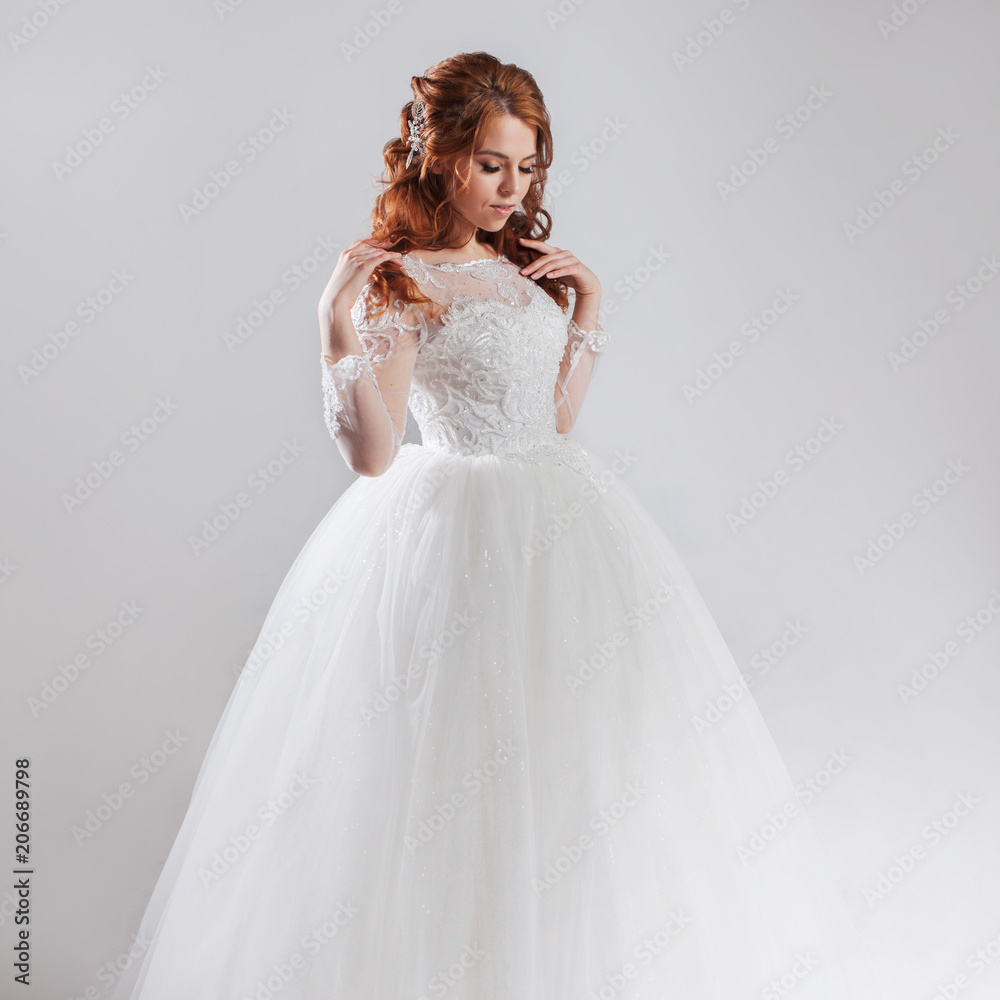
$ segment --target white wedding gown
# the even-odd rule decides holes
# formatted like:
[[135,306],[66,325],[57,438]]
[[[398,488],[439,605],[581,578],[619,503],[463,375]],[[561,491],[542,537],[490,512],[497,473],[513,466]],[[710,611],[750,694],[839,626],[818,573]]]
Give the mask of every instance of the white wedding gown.
[[[362,409],[381,406],[387,432],[377,471],[353,481],[310,536],[282,583],[208,750],[188,810],[138,929],[145,950],[120,979],[114,1000],[769,1000],[875,1000],[880,997],[854,927],[769,732],[711,615],[667,538],[620,478],[628,456],[608,465],[554,429],[556,385],[569,409],[576,410],[609,335],[581,330],[507,258],[431,265],[404,254],[403,267],[446,312],[438,319],[406,323],[397,310],[372,319],[361,296],[351,312],[366,354],[322,364],[327,423],[342,450]],[[407,402],[422,432],[422,444],[401,444]],[[732,705],[707,724],[707,707]]]

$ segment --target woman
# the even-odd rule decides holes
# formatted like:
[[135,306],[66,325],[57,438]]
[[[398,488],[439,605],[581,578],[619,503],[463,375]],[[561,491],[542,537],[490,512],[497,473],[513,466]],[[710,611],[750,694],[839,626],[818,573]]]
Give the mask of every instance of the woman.
[[[568,437],[608,338],[599,320],[601,283],[575,255],[548,242],[552,218],[540,207],[553,146],[543,97],[530,73],[479,51],[445,60],[411,81],[415,99],[401,112],[400,136],[385,145],[386,178],[373,213],[372,234],[342,252],[319,306],[326,420],[342,456],[359,475],[309,538],[283,582],[210,746],[188,812],[141,924],[150,949],[118,986],[121,1000],[421,1000],[548,1000],[681,997],[714,1000],[761,996],[864,1000],[877,997],[843,901],[821,869],[822,859],[781,759],[719,631],[668,540],[618,477],[632,460],[626,453],[609,466]],[[700,716],[727,691],[733,707],[709,725]],[[402,444],[409,404],[423,442]]]

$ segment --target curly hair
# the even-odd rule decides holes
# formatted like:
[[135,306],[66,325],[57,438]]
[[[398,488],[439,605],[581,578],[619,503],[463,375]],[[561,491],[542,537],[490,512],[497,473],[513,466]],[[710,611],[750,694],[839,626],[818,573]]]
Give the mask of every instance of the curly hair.
[[[446,249],[457,215],[451,198],[462,186],[461,163],[470,161],[479,141],[495,120],[511,115],[535,129],[537,154],[532,180],[520,206],[497,233],[477,228],[474,238],[521,267],[542,255],[520,243],[518,237],[547,241],[552,226],[551,214],[541,207],[548,168],[552,161],[552,141],[549,118],[541,93],[531,73],[513,64],[504,64],[487,52],[459,53],[432,66],[423,75],[410,78],[414,97],[400,112],[400,135],[383,145],[384,170],[371,218],[371,241],[390,241],[390,249],[404,253],[414,248],[431,250]],[[396,261],[385,261],[372,272],[368,307],[372,316],[384,312],[391,301],[426,304],[434,313],[440,306],[425,295]],[[422,152],[407,168],[409,120],[417,100],[423,103],[421,136]],[[536,282],[565,311],[568,305],[567,285],[561,279],[542,276]],[[441,173],[431,171],[436,164],[444,168]]]

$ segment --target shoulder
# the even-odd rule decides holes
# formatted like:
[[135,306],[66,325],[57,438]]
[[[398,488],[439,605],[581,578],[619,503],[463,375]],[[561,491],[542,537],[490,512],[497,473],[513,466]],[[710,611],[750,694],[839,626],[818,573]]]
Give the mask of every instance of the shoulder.
[[426,318],[417,304],[394,299],[384,308],[371,302],[372,281],[368,281],[351,308],[351,318],[359,339],[365,350],[373,352],[373,360],[386,360],[398,346],[420,346],[426,341],[428,334]]
[[445,287],[440,276],[438,267],[430,260],[425,261],[409,252],[401,254],[399,261],[402,271],[419,284],[428,285],[439,288]]
[[351,316],[355,324],[378,329],[403,323],[410,324],[414,322],[419,313],[414,304],[395,297],[390,298],[389,302],[385,304],[373,300],[373,280],[369,279],[363,287],[351,309]]

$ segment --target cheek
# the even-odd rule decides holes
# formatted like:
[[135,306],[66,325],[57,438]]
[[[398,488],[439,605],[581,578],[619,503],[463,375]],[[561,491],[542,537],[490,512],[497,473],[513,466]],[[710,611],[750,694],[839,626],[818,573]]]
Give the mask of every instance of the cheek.
[[478,176],[473,184],[473,188],[480,200],[486,200],[488,201],[494,197],[497,185],[496,176],[483,173]]

